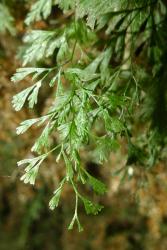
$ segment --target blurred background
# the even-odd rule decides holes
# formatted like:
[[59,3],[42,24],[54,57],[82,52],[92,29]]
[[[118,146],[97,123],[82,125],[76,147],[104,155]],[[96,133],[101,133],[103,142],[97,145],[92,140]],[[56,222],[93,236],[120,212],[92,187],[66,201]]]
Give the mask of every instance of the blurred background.
[[[36,186],[26,185],[20,181],[20,170],[17,166],[17,161],[30,156],[30,148],[34,141],[34,137],[40,132],[36,129],[32,129],[24,135],[20,136],[16,135],[15,130],[19,123],[24,120],[35,116],[40,113],[43,113],[49,102],[50,93],[46,86],[40,98],[41,102],[33,112],[25,108],[20,112],[16,113],[11,106],[11,100],[13,95],[25,86],[28,79],[22,82],[22,86],[11,83],[10,79],[15,71],[20,65],[19,59],[16,55],[20,46],[25,30],[23,21],[25,16],[26,10],[24,4],[21,8],[21,1],[18,8],[17,5],[14,12],[16,25],[17,35],[12,35],[8,32],[1,30],[0,37],[0,250],[73,250],[158,250],[167,250],[167,179],[166,166],[162,162],[148,173],[140,171],[140,176],[124,180],[117,176],[112,176],[113,169],[116,165],[121,168],[125,163],[125,157],[126,147],[122,146],[122,153],[111,154],[109,162],[103,166],[99,166],[90,161],[86,163],[87,169],[95,176],[105,181],[108,187],[108,193],[102,197],[95,197],[93,198],[104,205],[104,208],[98,216],[87,216],[81,207],[79,213],[81,222],[84,228],[83,232],[79,233],[77,228],[71,231],[66,230],[73,215],[74,207],[74,200],[73,191],[69,188],[64,189],[59,207],[54,211],[50,211],[47,204],[52,196],[52,193],[63,173],[63,163],[59,165],[55,164],[55,158],[53,154],[43,165]],[[38,22],[38,28],[46,27],[46,23],[42,22]],[[92,190],[85,190],[89,192]]]

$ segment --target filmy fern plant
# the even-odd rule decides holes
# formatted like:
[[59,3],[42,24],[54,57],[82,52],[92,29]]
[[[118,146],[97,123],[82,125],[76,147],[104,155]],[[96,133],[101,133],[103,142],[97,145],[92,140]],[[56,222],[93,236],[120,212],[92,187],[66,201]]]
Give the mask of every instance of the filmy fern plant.
[[[66,169],[65,174],[48,205],[53,209],[58,206],[63,187],[67,183],[73,187],[76,200],[74,216],[69,226],[71,230],[76,221],[81,232],[82,228],[78,216],[78,204],[83,203],[87,214],[96,214],[101,211],[103,206],[92,202],[79,191],[79,186],[87,184],[100,196],[107,191],[106,185],[88,172],[84,166],[82,158],[82,151],[90,151],[95,161],[101,164],[108,159],[110,152],[118,150],[124,137],[127,145],[127,164],[122,170],[128,173],[128,166],[132,166],[130,170],[136,171],[141,168],[147,170],[165,156],[167,119],[166,84],[167,50],[166,46],[167,22],[167,10],[165,1],[159,0],[122,0],[118,1],[112,0],[37,0],[32,3],[25,21],[28,31],[24,38],[25,46],[23,50],[23,67],[18,69],[12,78],[13,83],[19,82],[31,74],[32,83],[25,89],[13,97],[12,103],[16,111],[21,110],[25,103],[33,110],[38,101],[39,92],[47,83],[52,89],[52,103],[45,115],[29,120],[23,121],[17,129],[17,135],[25,132],[32,126],[42,126],[43,130],[39,138],[37,138],[31,150],[39,155],[31,159],[19,160],[18,165],[26,165],[24,175],[20,178],[26,183],[34,184],[40,167],[45,159],[53,152],[56,156],[56,162],[63,158]],[[48,30],[39,30],[33,29],[33,23],[42,20],[48,19]],[[57,140],[54,144],[50,139],[55,133]],[[45,60],[47,67],[40,67]]]

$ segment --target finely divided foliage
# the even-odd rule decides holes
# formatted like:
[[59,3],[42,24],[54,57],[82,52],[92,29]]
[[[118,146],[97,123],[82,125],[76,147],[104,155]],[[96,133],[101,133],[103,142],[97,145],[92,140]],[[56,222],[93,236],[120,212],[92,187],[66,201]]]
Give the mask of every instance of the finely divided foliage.
[[[78,216],[78,203],[82,202],[87,214],[97,214],[104,207],[93,202],[79,192],[79,183],[89,185],[98,195],[103,195],[107,189],[105,184],[94,177],[85,169],[81,155],[81,149],[89,150],[95,161],[101,163],[108,159],[110,152],[119,149],[122,136],[127,139],[128,157],[126,166],[122,171],[129,165],[137,166],[139,164],[147,168],[154,165],[162,148],[164,137],[160,123],[154,121],[157,98],[153,99],[147,91],[143,83],[147,82],[151,90],[158,89],[157,83],[163,68],[161,61],[165,60],[166,46],[166,35],[163,30],[166,18],[166,7],[162,1],[156,0],[141,1],[116,0],[54,0],[38,0],[33,3],[25,21],[25,25],[33,25],[33,22],[49,18],[53,9],[55,13],[59,9],[64,12],[65,22],[56,22],[56,27],[46,30],[30,30],[24,38],[26,45],[23,57],[23,68],[19,68],[12,78],[12,82],[19,82],[28,76],[32,77],[33,84],[14,96],[12,101],[14,109],[18,112],[27,102],[30,109],[35,107],[38,102],[40,89],[47,84],[53,89],[53,100],[52,105],[43,117],[23,121],[17,129],[17,134],[21,134],[27,131],[31,126],[35,125],[44,127],[43,131],[32,147],[32,151],[40,155],[33,158],[20,161],[18,165],[26,164],[25,172],[21,179],[26,183],[34,184],[41,164],[52,153],[57,154],[56,162],[63,158],[66,169],[66,173],[56,190],[49,204],[50,208],[53,209],[58,206],[62,190],[67,183],[72,185],[76,198],[76,202],[74,216],[69,226],[71,230],[76,222],[81,232],[82,228]],[[147,129],[142,136],[137,133],[135,141],[133,138],[133,126],[136,111],[140,105],[139,115],[147,125]],[[42,60],[47,60],[48,66],[44,68],[38,66],[30,67],[25,65],[41,65]],[[50,139],[55,132],[58,136],[56,146]],[[12,31],[10,24],[14,20],[8,17],[7,30]],[[152,110],[148,112],[148,102],[153,102]],[[152,69],[145,67],[152,59]],[[156,83],[152,86],[147,80],[151,78]],[[141,60],[144,55],[145,63]]]
[[9,10],[5,4],[0,3],[0,32],[4,33],[7,29],[12,35],[15,35],[14,20],[14,19],[11,15],[9,11]]

